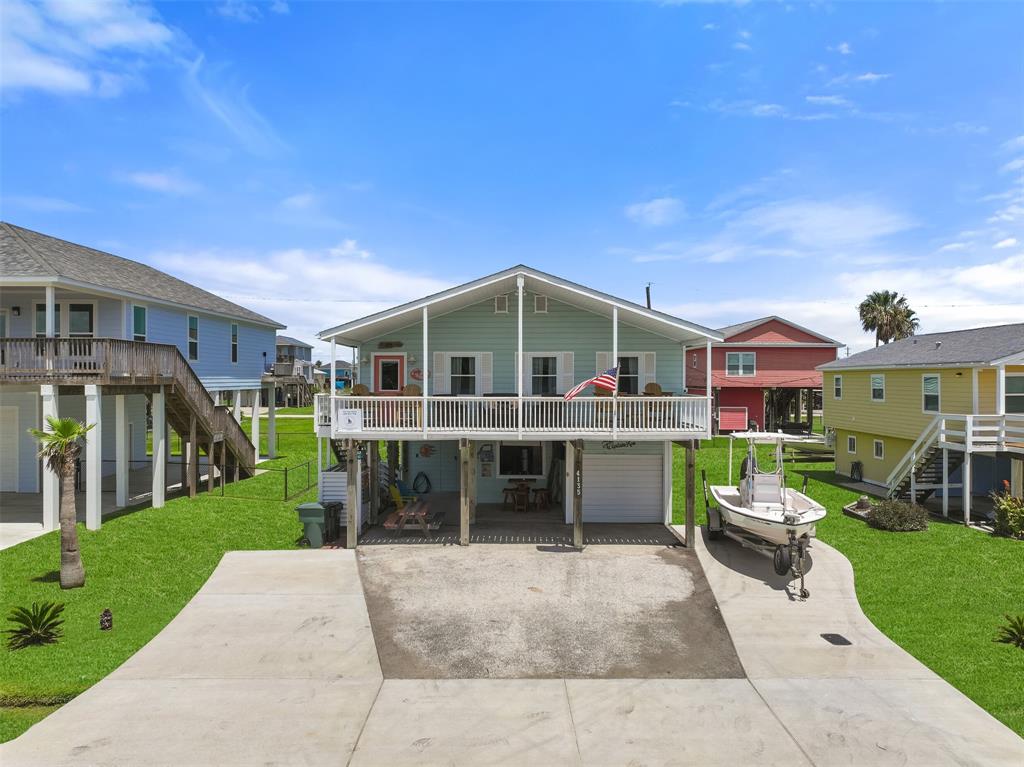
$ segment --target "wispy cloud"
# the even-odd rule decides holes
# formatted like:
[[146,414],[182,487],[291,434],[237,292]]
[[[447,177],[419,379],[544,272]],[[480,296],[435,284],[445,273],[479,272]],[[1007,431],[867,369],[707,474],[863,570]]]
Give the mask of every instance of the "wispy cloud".
[[671,197],[662,197],[631,204],[625,208],[625,214],[630,220],[642,225],[654,227],[663,226],[673,223],[685,215],[685,207],[683,202],[677,198]]
[[18,0],[4,0],[0,5],[0,88],[9,93],[35,90],[60,95],[112,97],[140,81],[140,71],[148,64],[167,57],[184,43],[184,38],[161,20],[160,16],[149,3],[112,0],[105,2],[75,2],[71,0],[55,0],[41,4],[32,4]]
[[116,179],[124,183],[149,191],[175,196],[192,196],[203,190],[201,185],[185,176],[180,171],[176,170],[120,172],[114,175]]
[[993,246],[994,249],[1005,249],[1013,247],[1017,245],[1018,243],[1017,239],[1013,237],[1009,237],[996,242]]
[[829,46],[828,49],[830,52],[834,52],[847,57],[853,53],[853,49],[850,43],[844,41],[834,46]]
[[852,84],[874,84],[893,77],[888,73],[869,72],[854,74],[847,73],[833,78],[829,81],[829,85],[834,86],[840,86]]
[[224,0],[213,7],[214,12],[226,19],[243,23],[254,23],[263,18],[263,8],[273,13],[278,14],[288,14],[290,9],[287,3],[282,0],[274,0],[273,2],[260,4],[246,0]]
[[187,69],[184,84],[186,94],[218,121],[247,151],[259,155],[270,155],[286,149],[286,145],[263,115],[250,103],[247,85],[240,85],[232,79],[224,67],[205,67],[204,56],[199,56]]
[[849,107],[853,106],[852,102],[842,96],[834,95],[809,95],[804,98],[808,103],[820,106]]
[[745,42],[741,41],[736,41],[731,46],[734,50],[748,52],[752,50],[751,45]]
[[749,99],[729,101],[719,99],[708,103],[703,110],[733,116],[763,118],[771,118],[801,121],[814,121],[835,119],[836,115],[831,112],[794,112],[782,104],[771,102],[761,102]]
[[[360,317],[409,300],[448,288],[462,280],[443,280],[403,266],[392,265],[382,260],[368,248],[355,240],[347,239],[325,247],[294,247],[269,251],[258,250],[242,251],[205,247],[180,247],[151,253],[145,261],[288,325],[288,333],[315,345],[314,355],[326,358],[330,347],[317,341],[316,334],[326,327]],[[345,274],[345,291],[337,290],[339,273]],[[301,298],[294,298],[296,283],[303,286]],[[218,269],[210,270],[209,263],[218,263]]]
[[88,208],[77,203],[56,197],[33,195],[4,195],[3,200],[3,206],[11,206],[28,211],[42,213],[73,213],[88,212]]
[[287,196],[279,202],[275,218],[282,223],[303,228],[313,227],[317,228],[336,229],[344,228],[347,224],[327,212],[324,199],[316,192],[307,190]]

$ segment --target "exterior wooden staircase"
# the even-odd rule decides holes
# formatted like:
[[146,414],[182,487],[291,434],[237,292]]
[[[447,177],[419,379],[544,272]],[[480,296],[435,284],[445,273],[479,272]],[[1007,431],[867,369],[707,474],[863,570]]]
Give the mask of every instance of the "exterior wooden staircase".
[[176,346],[115,339],[79,338],[0,338],[0,383],[33,383],[65,386],[102,385],[104,393],[134,394],[143,393],[152,400],[152,394],[164,386],[167,423],[185,439],[190,439],[194,421],[196,443],[210,452],[216,443],[223,443],[224,451],[219,457],[219,465],[230,465],[239,477],[254,474],[256,458],[254,447],[246,434],[227,407],[217,405]]

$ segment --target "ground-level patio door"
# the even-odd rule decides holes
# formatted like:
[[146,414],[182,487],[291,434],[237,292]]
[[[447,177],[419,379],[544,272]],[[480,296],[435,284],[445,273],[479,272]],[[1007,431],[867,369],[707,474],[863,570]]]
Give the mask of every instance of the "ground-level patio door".
[[405,382],[405,354],[373,354],[373,389],[374,393],[384,395],[388,394],[393,395],[400,394]]

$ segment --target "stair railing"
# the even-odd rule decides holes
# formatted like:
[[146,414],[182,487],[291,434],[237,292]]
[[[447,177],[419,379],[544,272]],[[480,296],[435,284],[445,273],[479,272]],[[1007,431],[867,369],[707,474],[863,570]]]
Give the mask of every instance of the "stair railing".
[[945,416],[937,415],[922,432],[918,438],[889,475],[886,481],[890,494],[894,492],[909,474],[913,483],[918,461],[925,456],[938,441],[945,431]]

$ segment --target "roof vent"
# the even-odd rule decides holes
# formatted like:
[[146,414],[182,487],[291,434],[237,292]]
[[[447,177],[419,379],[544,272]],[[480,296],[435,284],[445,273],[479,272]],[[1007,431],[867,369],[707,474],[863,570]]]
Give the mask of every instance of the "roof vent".
[[941,347],[942,343],[941,339],[940,341],[935,341],[935,348],[937,349]]

